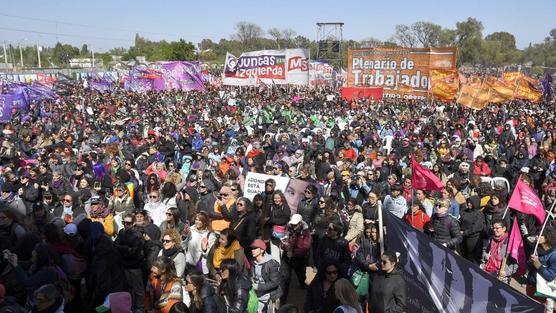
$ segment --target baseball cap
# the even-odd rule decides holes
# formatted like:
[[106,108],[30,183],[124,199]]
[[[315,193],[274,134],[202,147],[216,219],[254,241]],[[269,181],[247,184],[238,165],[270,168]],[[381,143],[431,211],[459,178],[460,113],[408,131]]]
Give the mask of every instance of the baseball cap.
[[300,224],[298,223],[302,222],[302,216],[299,214],[294,214],[293,216],[292,214],[290,221],[289,220],[288,224],[295,225]]
[[259,248],[263,250],[266,250],[266,244],[263,240],[259,239],[255,239],[251,245],[252,248]]
[[63,229],[63,230],[66,235],[70,236],[74,236],[77,234],[78,230],[76,225],[72,223],[65,225]]

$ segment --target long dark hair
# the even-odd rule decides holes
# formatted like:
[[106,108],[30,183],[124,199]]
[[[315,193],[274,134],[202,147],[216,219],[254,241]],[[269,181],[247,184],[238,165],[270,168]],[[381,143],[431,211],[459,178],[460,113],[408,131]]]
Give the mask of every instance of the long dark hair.
[[226,259],[222,261],[220,268],[221,272],[228,270],[229,272],[229,277],[220,285],[219,290],[219,294],[223,294],[227,296],[231,304],[235,301],[237,297],[237,293],[235,281],[239,278],[240,274],[239,265],[235,259]]
[[225,247],[225,248],[229,248],[233,243],[233,242],[238,240],[237,236],[233,230],[229,228],[225,228],[227,229],[222,230],[220,234],[220,236],[224,235],[227,239],[227,243]]
[[202,310],[204,305],[203,300],[201,296],[201,291],[204,286],[206,283],[205,277],[202,275],[197,273],[193,273],[188,275],[189,279],[191,282],[195,287],[195,291],[193,293],[193,301],[197,309]]
[[167,283],[176,279],[178,279],[177,273],[175,267],[173,260],[165,256],[158,256],[153,263],[153,267],[154,266],[159,269],[160,272],[164,274],[165,278],[163,283]]

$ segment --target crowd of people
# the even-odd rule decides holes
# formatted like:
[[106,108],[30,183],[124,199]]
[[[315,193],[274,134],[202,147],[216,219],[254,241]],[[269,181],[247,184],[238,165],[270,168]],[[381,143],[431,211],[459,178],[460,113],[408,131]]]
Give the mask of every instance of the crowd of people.
[[[31,103],[28,111],[14,112],[11,121],[2,126],[0,156],[0,251],[0,309],[9,312],[259,312],[362,313],[407,312],[407,288],[398,254],[380,247],[379,211],[390,212],[506,283],[519,276],[517,265],[505,257],[510,222],[517,216],[529,258],[528,294],[534,296],[537,273],[550,282],[556,278],[556,232],[552,220],[540,235],[541,224],[531,216],[505,209],[518,178],[533,188],[549,211],[556,200],[556,109],[554,101],[530,103],[517,100],[476,111],[454,104],[397,99],[348,101],[330,88],[272,87],[259,88],[209,87],[206,92],[169,91],[138,93],[117,89],[102,94],[74,82],[59,89],[59,97]],[[265,180],[265,190],[251,199],[243,195],[246,175],[251,172],[301,180],[309,183],[296,207],[290,207],[287,197],[272,178]],[[437,193],[412,188],[410,158],[415,158],[442,180],[446,189]],[[288,304],[293,286],[307,290],[303,308]],[[538,254],[531,253],[538,240]]]

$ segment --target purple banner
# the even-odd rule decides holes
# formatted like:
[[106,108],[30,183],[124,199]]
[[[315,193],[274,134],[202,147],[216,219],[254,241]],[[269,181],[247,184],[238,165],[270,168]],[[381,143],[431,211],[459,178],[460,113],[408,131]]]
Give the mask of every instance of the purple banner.
[[162,61],[152,64],[147,68],[143,66],[133,68],[130,72],[129,77],[125,82],[125,88],[138,92],[142,92],[150,90],[170,90],[175,89],[187,91],[193,90],[206,91],[205,87],[203,83],[199,62],[177,61]]
[[25,94],[21,92],[14,94],[0,94],[0,109],[2,109],[2,113],[0,116],[0,123],[9,123],[12,116],[12,110],[28,110],[28,102],[26,101]]

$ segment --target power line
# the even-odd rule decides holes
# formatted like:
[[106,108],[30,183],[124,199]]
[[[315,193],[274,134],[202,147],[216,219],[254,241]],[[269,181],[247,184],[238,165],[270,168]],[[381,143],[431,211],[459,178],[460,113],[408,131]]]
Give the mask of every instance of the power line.
[[[36,21],[72,26],[89,28],[93,28],[106,30],[127,32],[134,33],[150,34],[159,35],[170,36],[181,37],[182,35],[168,33],[164,33],[145,31],[136,30],[121,28],[116,28],[100,26],[95,25],[74,23],[66,22],[37,18],[22,16],[0,13],[0,16]],[[188,35],[188,36],[200,38],[204,38],[203,36],[197,35]]]
[[67,37],[80,38],[94,39],[101,40],[106,40],[124,42],[134,42],[134,40],[128,39],[117,38],[101,37],[94,36],[80,35],[68,34],[60,33],[56,33],[40,31],[29,30],[12,28],[2,27],[0,27],[0,30],[3,30],[17,32],[29,33],[47,35],[51,35]]

